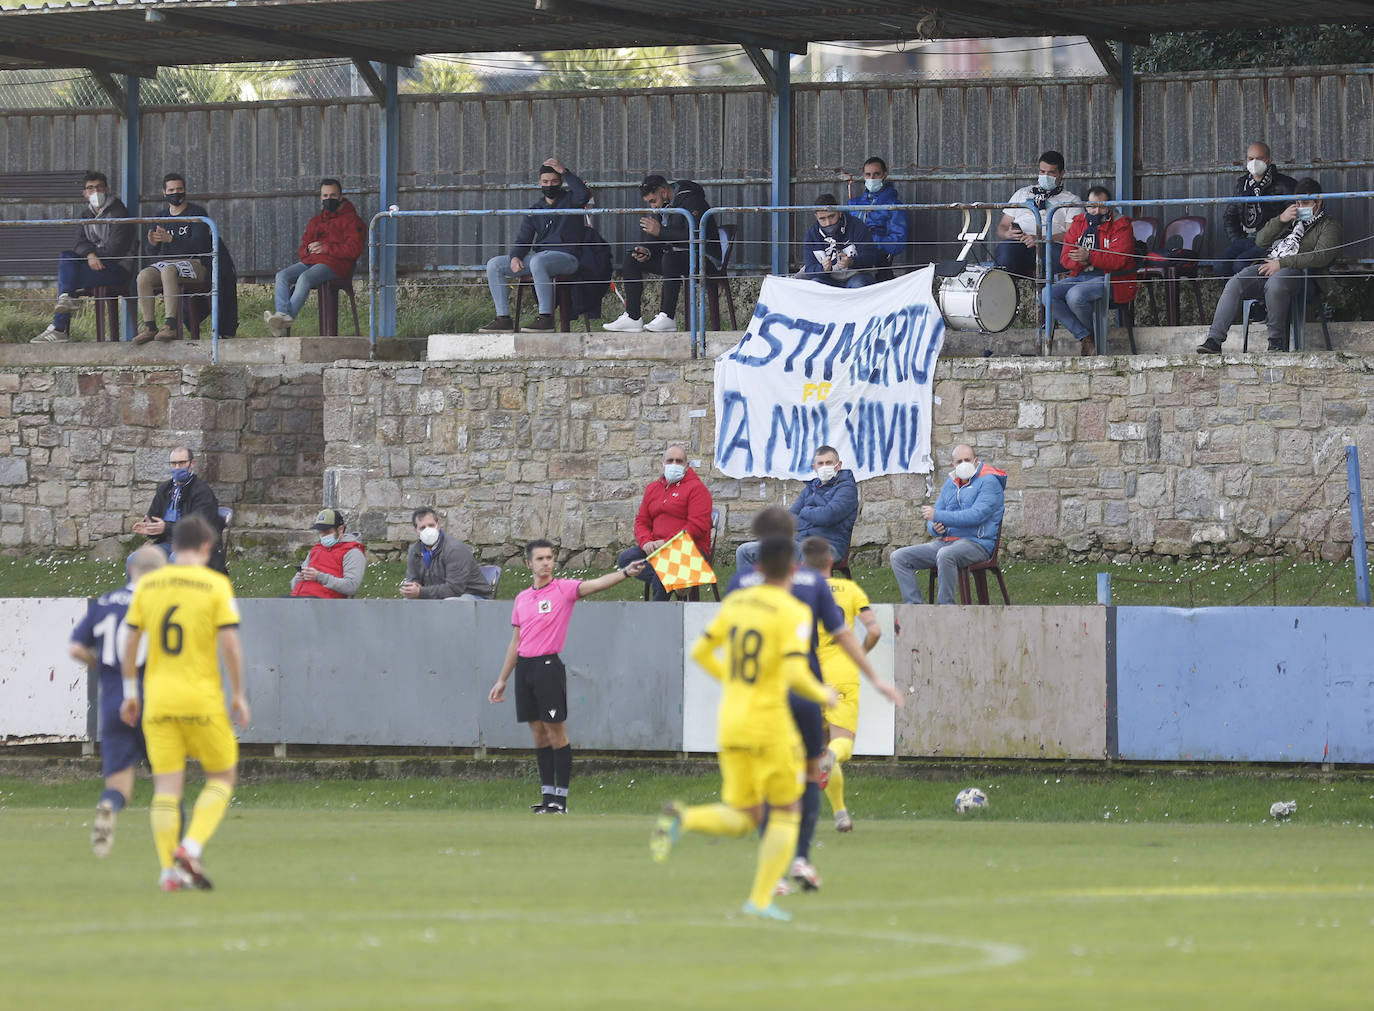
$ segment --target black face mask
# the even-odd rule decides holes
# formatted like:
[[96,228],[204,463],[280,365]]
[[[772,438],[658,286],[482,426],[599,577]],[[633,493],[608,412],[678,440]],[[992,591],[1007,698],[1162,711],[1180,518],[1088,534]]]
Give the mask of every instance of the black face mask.
[[337,211],[340,207],[342,202],[341,198],[327,198],[322,200],[322,207],[324,211],[333,212]]
[[166,194],[166,200],[170,206],[180,206],[186,202],[186,194],[183,192],[181,193]]
[[550,186],[541,186],[540,188],[544,196],[547,198],[555,200],[565,192],[564,187],[560,185],[552,185]]
[[827,237],[833,237],[839,233],[840,229],[840,225],[837,221],[837,224],[821,226],[820,229],[822,234]]

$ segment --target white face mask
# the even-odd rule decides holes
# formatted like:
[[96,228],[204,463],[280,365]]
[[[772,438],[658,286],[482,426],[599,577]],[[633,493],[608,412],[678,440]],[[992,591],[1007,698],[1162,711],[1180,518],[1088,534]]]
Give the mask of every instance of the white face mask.
[[1038,177],[1038,185],[1043,189],[1048,190],[1052,190],[1057,186],[1059,181],[1057,177],[1041,173]]
[[868,178],[864,180],[864,184],[867,191],[871,193],[876,193],[882,189],[885,184],[885,180],[881,179]]
[[977,468],[976,461],[962,461],[954,466],[953,471],[955,476],[961,481],[968,482],[975,474]]
[[424,546],[429,547],[433,547],[437,542],[440,536],[440,530],[436,527],[426,527],[419,532],[419,539]]
[[1246,167],[1250,174],[1256,178],[1260,178],[1264,175],[1268,168],[1268,163],[1261,159],[1251,159],[1246,163]]
[[99,210],[103,205],[107,198],[107,194],[102,194],[97,191],[89,194],[88,199],[89,204],[93,210]]
[[838,471],[837,467],[833,465],[820,465],[815,468],[815,472],[817,476],[822,483],[827,483],[836,477]]
[[674,463],[664,464],[663,472],[665,480],[669,483],[675,483],[682,480],[685,475],[686,469],[685,465]]

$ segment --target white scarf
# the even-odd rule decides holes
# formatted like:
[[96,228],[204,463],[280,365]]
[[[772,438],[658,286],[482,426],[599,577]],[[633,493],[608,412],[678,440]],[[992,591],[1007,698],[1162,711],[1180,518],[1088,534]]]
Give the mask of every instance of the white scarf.
[[1299,251],[1302,238],[1308,229],[1321,219],[1324,214],[1324,210],[1315,215],[1310,221],[1303,221],[1299,220],[1295,226],[1288,234],[1273,245],[1268,254],[1270,259],[1280,259],[1284,257],[1296,255]]

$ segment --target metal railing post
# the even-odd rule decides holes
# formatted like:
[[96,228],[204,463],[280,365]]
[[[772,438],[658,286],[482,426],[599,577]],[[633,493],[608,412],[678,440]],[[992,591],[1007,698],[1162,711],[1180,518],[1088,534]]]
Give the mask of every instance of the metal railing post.
[[1350,499],[1352,534],[1352,555],[1354,559],[1357,594],[1360,604],[1367,606],[1371,603],[1364,516],[1357,447],[1353,445],[1345,446],[1347,461],[1347,474]]

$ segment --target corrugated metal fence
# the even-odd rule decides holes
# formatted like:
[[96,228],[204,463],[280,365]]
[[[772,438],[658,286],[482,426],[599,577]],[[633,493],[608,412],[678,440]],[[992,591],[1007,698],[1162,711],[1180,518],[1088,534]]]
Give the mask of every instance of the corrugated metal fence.
[[[518,207],[534,201],[534,174],[543,158],[556,154],[593,186],[601,206],[637,206],[637,183],[648,171],[697,179],[717,206],[767,203],[769,158],[768,93],[753,87],[402,98],[401,203],[412,209]],[[1049,147],[1065,152],[1073,189],[1113,177],[1113,88],[1105,79],[1064,82],[989,80],[951,82],[810,84],[794,88],[794,203],[809,203],[823,190],[847,191],[844,173],[859,174],[864,156],[886,157],[903,198],[917,202],[1005,199],[1027,180],[1038,152]],[[377,208],[378,107],[365,100],[341,100],[326,106],[301,102],[152,108],[143,115],[143,194],[145,212],[157,201],[164,171],[179,170],[222,227],[243,275],[264,278],[292,259],[322,175],[340,176],[366,218]],[[1247,141],[1266,138],[1290,175],[1316,174],[1328,190],[1368,189],[1374,182],[1374,67],[1334,67],[1141,76],[1138,80],[1137,196],[1144,198],[1229,194]],[[79,173],[92,165],[116,176],[121,125],[113,113],[86,110],[9,113],[0,127],[0,173],[71,170],[73,203],[79,200]],[[408,270],[479,263],[508,245],[514,222],[454,220],[411,225],[401,234],[400,264]],[[917,239],[942,242],[929,255],[953,255],[958,222],[952,214],[922,219]],[[737,264],[765,263],[765,218],[745,218]],[[66,215],[72,206],[0,198],[0,215],[10,218]],[[1339,210],[1349,240],[1372,232],[1368,206],[1345,206]],[[613,243],[631,238],[630,217],[608,227]],[[52,266],[31,270],[0,262],[0,274],[50,274]],[[1211,218],[1214,236],[1220,222],[1217,209],[1198,209]]]

